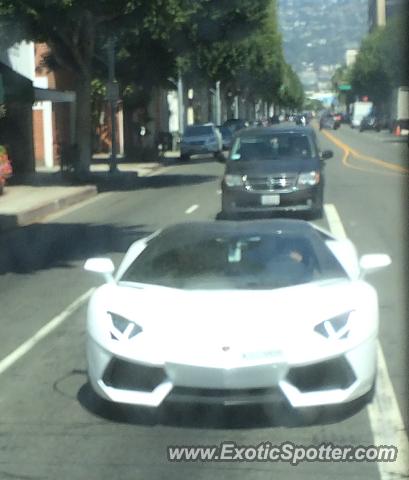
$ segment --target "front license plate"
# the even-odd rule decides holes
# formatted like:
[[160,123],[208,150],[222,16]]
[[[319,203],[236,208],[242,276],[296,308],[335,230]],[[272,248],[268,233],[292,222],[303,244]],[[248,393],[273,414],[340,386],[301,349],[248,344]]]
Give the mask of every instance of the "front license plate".
[[262,195],[261,198],[261,204],[264,205],[279,205],[280,203],[280,195]]

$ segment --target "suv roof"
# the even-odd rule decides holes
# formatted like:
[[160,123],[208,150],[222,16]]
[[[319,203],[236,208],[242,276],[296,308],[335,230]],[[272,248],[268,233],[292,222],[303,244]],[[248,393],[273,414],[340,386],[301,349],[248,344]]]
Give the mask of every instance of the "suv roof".
[[313,135],[313,129],[309,126],[277,125],[266,127],[258,127],[248,128],[239,132],[237,132],[236,136],[244,137],[265,136],[266,134],[283,133],[289,133]]

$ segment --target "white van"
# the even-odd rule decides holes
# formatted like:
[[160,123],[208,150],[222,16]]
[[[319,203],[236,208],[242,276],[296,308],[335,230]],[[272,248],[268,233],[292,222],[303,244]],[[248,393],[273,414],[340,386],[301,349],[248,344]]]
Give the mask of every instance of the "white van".
[[371,102],[366,102],[358,101],[360,102],[355,102],[352,107],[351,122],[351,128],[359,127],[363,118],[370,113],[371,113],[373,107],[373,103]]

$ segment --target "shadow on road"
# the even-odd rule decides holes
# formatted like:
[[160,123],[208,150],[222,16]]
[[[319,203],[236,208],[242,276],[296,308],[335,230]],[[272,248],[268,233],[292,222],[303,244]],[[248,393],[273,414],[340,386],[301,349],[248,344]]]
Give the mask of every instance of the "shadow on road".
[[187,174],[162,174],[151,176],[140,176],[135,172],[118,172],[114,174],[107,172],[93,172],[81,177],[62,177],[60,173],[37,173],[33,175],[25,176],[17,176],[9,180],[9,185],[28,185],[36,187],[49,186],[67,186],[96,185],[98,192],[125,191],[130,191],[153,188],[164,188],[176,186],[187,186],[205,183],[219,178],[213,175]]
[[95,225],[91,224],[74,224],[48,223],[46,224],[33,224],[10,231],[0,236],[0,274],[11,273],[19,273],[26,274],[40,270],[61,267],[70,268],[73,262],[86,259],[91,256],[101,256],[111,253],[125,253],[132,242],[153,232],[146,230],[144,225],[124,226],[123,227],[110,224]]
[[351,405],[342,409],[338,407],[334,408],[328,407],[324,410],[303,416],[286,405],[272,405],[266,404],[250,406],[231,407],[184,404],[165,404],[156,411],[153,409],[136,407],[108,402],[101,399],[93,392],[89,383],[85,383],[78,392],[77,398],[82,407],[93,415],[111,422],[145,426],[161,425],[184,428],[241,429],[281,427],[294,428],[317,425],[323,425],[337,423],[359,412],[362,407],[358,405]]
[[98,192],[117,191],[126,191],[144,189],[155,189],[182,186],[189,186],[213,181],[217,179],[217,176],[210,175],[188,174],[169,174],[157,175],[149,177],[140,177],[134,176],[130,173],[126,173],[120,174],[116,177],[109,178],[101,176],[100,178],[94,177],[91,182],[96,185]]

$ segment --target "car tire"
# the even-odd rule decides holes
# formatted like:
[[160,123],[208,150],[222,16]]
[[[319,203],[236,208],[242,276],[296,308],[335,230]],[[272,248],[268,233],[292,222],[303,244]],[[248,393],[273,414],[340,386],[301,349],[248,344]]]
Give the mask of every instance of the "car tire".
[[296,423],[302,426],[307,426],[312,425],[317,423],[323,412],[323,409],[320,407],[306,407],[302,408],[298,408],[292,409],[295,417]]
[[324,211],[322,203],[320,206],[316,207],[313,211],[312,215],[314,220],[322,219],[324,214]]
[[361,404],[364,406],[370,403],[372,403],[376,393],[376,376],[369,391],[365,394],[359,399]]
[[235,219],[235,215],[227,211],[223,210],[221,210],[217,215],[216,219],[217,218],[219,220],[233,220]]
[[188,154],[181,154],[180,156],[180,160],[183,162],[188,162],[190,158],[190,155]]

